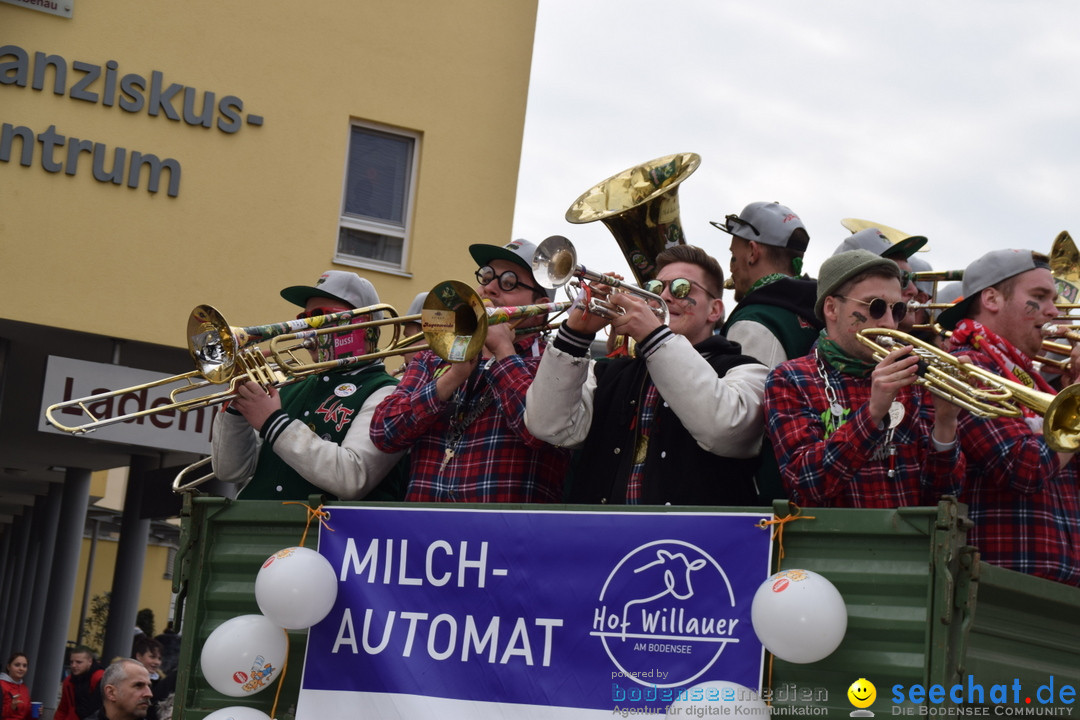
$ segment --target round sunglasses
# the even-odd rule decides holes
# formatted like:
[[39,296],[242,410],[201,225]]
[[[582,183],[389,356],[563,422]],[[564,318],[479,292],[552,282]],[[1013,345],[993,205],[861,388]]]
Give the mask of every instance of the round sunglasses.
[[520,281],[514,271],[508,270],[500,274],[496,274],[495,270],[490,266],[485,265],[479,268],[475,271],[475,276],[477,281],[481,286],[485,286],[497,278],[500,289],[506,292],[511,291],[518,287],[523,287],[537,293],[543,292],[537,288]]
[[868,306],[869,315],[875,320],[883,318],[886,312],[891,309],[891,314],[894,321],[898,323],[902,321],[906,315],[908,310],[907,302],[900,301],[890,304],[882,298],[875,298],[871,301],[867,301],[842,295],[835,295],[835,297],[860,303]]

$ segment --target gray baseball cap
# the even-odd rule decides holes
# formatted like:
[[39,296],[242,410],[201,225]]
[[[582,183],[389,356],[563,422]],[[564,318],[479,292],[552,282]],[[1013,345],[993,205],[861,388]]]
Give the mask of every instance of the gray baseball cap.
[[962,299],[940,313],[937,320],[946,330],[952,330],[966,316],[971,306],[982,291],[1019,274],[1039,268],[1050,269],[1049,258],[1042,254],[1029,250],[1003,249],[990,252],[975,260],[965,269],[962,284]]
[[[750,202],[739,215],[727,215],[723,222],[709,221],[713,226],[725,232],[746,240],[789,249],[801,252],[806,250],[809,238],[804,225],[800,218],[789,208],[776,202]],[[796,229],[802,229],[804,233],[793,234]]]
[[[908,258],[908,260],[913,272],[927,272],[932,270],[930,263],[914,255]],[[923,280],[915,282],[917,288],[928,295],[932,295],[934,291],[934,281]]]
[[877,228],[867,228],[849,235],[836,249],[833,254],[859,249],[868,251],[890,259],[908,260],[911,256],[927,243],[927,238],[923,236],[910,236],[896,243],[891,243],[885,235]]
[[344,302],[354,309],[367,307],[381,303],[372,283],[353,272],[329,270],[321,275],[314,286],[290,286],[280,292],[281,297],[303,308],[311,297],[323,297]]

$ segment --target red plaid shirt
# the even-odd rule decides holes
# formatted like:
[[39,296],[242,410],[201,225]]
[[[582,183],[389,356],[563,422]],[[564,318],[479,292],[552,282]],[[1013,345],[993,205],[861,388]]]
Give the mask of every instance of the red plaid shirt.
[[[830,406],[817,364],[817,352],[782,363],[768,375],[764,399],[768,435],[776,451],[784,486],[794,503],[809,506],[879,508],[936,504],[941,494],[959,494],[966,464],[958,444],[948,451],[936,451],[931,441],[933,402],[922,388],[902,388],[896,397],[906,411],[891,440],[897,454],[890,459],[887,453],[888,430],[878,426],[870,416],[868,406],[872,379],[843,374],[825,362],[825,372],[841,406],[849,410],[840,426],[828,435],[825,418]],[[895,470],[894,478],[887,477],[890,466]]]
[[[969,515],[975,524],[967,540],[978,548],[982,561],[1072,585],[1080,585],[1080,505],[1076,458],[1061,469],[1057,453],[1048,447],[1042,434],[1033,430],[1022,418],[982,419],[965,412],[960,415],[958,435],[968,461],[966,489],[959,497],[969,505]],[[1000,371],[987,355],[968,345],[950,351],[955,355],[966,355],[977,365],[1000,375]]]
[[[540,362],[539,351],[528,356],[518,355],[488,364],[482,359],[459,394],[460,405],[438,400],[435,385],[436,372],[447,364],[429,350],[414,356],[395,391],[377,407],[371,426],[371,437],[375,445],[385,451],[411,449],[411,474],[406,500],[422,502],[561,502],[563,484],[569,462],[569,452],[534,438],[524,426],[525,395]],[[491,395],[488,404],[467,426],[453,449],[453,457],[444,464],[446,445],[452,436],[451,415],[468,415],[485,394]]]

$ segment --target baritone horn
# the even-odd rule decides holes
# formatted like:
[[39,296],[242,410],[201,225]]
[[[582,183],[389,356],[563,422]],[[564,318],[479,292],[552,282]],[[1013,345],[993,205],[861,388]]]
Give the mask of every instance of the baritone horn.
[[897,347],[908,345],[927,367],[917,382],[930,392],[981,417],[1020,417],[1022,405],[1044,418],[1043,434],[1048,446],[1056,452],[1070,453],[1080,449],[1080,384],[1069,385],[1056,395],[1038,391],[969,363],[964,362],[932,345],[900,331],[887,328],[865,328],[856,334],[857,339],[872,350],[875,361],[879,361]]
[[[551,289],[562,287],[574,280],[605,284],[618,291],[636,295],[651,303],[650,307],[663,324],[667,324],[669,317],[667,304],[660,296],[636,286],[625,283],[617,278],[589,270],[577,262],[577,253],[571,241],[562,236],[549,236],[537,247],[532,260],[533,275],[539,285]],[[587,311],[610,320],[624,311],[619,307],[599,298],[590,297]]]
[[700,156],[695,153],[678,153],[658,158],[623,171],[600,182],[578,197],[566,212],[566,221],[577,224],[601,220],[614,236],[639,285],[653,278],[656,272],[655,258],[664,248],[686,243],[679,216],[678,185],[700,166]]

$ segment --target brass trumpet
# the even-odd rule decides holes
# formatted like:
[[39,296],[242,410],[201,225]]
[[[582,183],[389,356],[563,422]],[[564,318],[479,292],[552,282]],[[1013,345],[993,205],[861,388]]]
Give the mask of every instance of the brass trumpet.
[[905,345],[912,346],[915,353],[928,367],[917,382],[930,392],[981,417],[1020,417],[1021,405],[1044,417],[1043,433],[1049,447],[1056,452],[1075,452],[1080,446],[1080,383],[1068,386],[1056,395],[1035,390],[958,359],[934,346],[905,333],[887,328],[865,328],[855,335],[860,342],[873,350],[874,359],[879,361],[893,349]]
[[[575,279],[608,285],[619,291],[636,295],[657,306],[649,306],[663,324],[667,324],[669,317],[667,304],[660,296],[636,286],[628,284],[614,277],[589,270],[582,265],[578,264],[576,251],[572,243],[564,236],[552,236],[547,238],[537,247],[532,260],[533,274],[538,284],[546,288],[559,288]],[[624,312],[621,308],[598,298],[590,298],[587,311],[605,318],[611,319]]]

